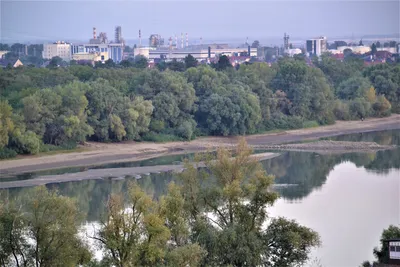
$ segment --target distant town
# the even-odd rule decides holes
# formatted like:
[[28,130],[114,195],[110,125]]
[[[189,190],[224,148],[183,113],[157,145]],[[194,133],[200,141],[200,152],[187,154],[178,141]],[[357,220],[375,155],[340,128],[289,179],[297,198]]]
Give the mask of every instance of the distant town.
[[272,63],[281,57],[288,56],[288,57],[303,56],[308,64],[312,64],[311,59],[325,54],[341,61],[347,56],[356,57],[362,59],[365,65],[379,64],[389,62],[399,62],[400,42],[386,38],[351,41],[337,40],[330,40],[325,36],[321,36],[310,38],[301,42],[291,43],[290,36],[284,32],[281,45],[265,46],[257,40],[250,41],[246,40],[243,44],[234,46],[228,43],[203,43],[202,37],[191,43],[187,32],[172,36],[165,40],[160,34],[152,34],[148,37],[142,37],[141,30],[138,31],[139,42],[129,46],[124,40],[121,26],[116,26],[113,38],[109,39],[106,32],[97,32],[97,28],[93,27],[92,35],[88,42],[74,43],[62,40],[56,40],[52,43],[38,44],[0,44],[0,66],[5,67],[16,67],[26,65],[38,67],[46,67],[52,59],[57,58],[60,65],[76,64],[93,65],[111,62],[118,64],[124,61],[133,62],[139,58],[145,58],[150,68],[161,62],[182,61],[189,55],[193,56],[199,63],[210,64],[217,61],[223,55],[227,56],[233,66],[253,62],[265,62]]

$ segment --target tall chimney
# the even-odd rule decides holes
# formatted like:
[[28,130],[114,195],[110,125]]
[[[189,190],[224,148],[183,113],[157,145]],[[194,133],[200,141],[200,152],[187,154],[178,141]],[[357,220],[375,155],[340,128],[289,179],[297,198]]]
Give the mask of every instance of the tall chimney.
[[96,39],[97,38],[96,33],[96,27],[93,27],[93,39]]
[[141,31],[139,28],[139,49],[141,46]]
[[183,33],[181,33],[181,46],[182,50],[184,46],[184,40]]
[[188,33],[186,33],[186,49],[189,45],[188,40]]

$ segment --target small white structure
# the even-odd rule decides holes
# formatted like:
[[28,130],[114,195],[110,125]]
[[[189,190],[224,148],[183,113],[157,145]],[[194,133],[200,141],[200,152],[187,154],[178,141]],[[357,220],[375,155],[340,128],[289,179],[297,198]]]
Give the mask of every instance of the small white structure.
[[293,48],[295,49],[289,49],[285,52],[291,57],[292,57],[297,54],[301,54],[302,52],[302,50],[298,48]]
[[389,259],[394,260],[399,260],[399,264],[400,262],[400,239],[396,240],[389,240]]
[[358,54],[363,54],[367,53],[371,51],[371,48],[367,46],[341,46],[336,49],[342,53],[344,52],[344,50],[348,49],[352,50],[353,53]]

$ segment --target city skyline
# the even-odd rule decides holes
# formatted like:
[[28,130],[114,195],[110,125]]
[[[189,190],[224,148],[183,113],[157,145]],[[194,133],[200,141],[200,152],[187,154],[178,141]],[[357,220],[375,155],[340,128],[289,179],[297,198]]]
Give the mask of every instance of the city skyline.
[[128,41],[138,39],[138,30],[142,30],[142,39],[146,40],[152,33],[157,33],[166,38],[183,33],[188,33],[190,42],[196,43],[200,39],[218,41],[231,38],[245,41],[246,36],[251,40],[258,39],[263,40],[279,38],[286,32],[293,38],[308,38],[322,35],[332,37],[354,36],[359,37],[367,35],[391,35],[399,33],[399,9],[400,5],[398,1],[341,1],[337,2],[321,1],[252,1],[248,2],[240,1],[231,2],[223,1],[212,2],[208,1],[144,1],[87,1],[83,2],[71,1],[2,1],[0,9],[1,14],[0,35],[0,41],[5,42],[39,40],[47,41],[54,40],[88,40],[92,35],[92,28],[96,27],[98,32],[107,32],[109,39],[113,39],[115,26],[122,26],[122,37]]

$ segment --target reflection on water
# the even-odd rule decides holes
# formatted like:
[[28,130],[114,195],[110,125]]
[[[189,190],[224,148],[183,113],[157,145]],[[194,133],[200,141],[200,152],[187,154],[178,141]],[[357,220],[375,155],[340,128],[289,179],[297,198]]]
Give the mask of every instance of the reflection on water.
[[[371,260],[373,247],[378,244],[381,231],[391,223],[400,223],[399,212],[400,148],[372,153],[322,154],[303,152],[284,152],[281,156],[263,161],[262,164],[268,173],[276,175],[276,184],[295,184],[295,186],[276,187],[282,197],[271,210],[272,216],[283,216],[299,220],[299,222],[313,228],[321,234],[323,245],[315,254],[325,266],[357,266],[364,260]],[[111,193],[125,192],[128,181],[136,178],[130,177],[123,179],[88,180],[46,185],[50,188],[57,188],[61,194],[76,198],[81,210],[86,213],[88,221],[97,221],[104,212],[104,204]],[[386,131],[380,132],[349,135],[336,137],[330,139],[345,141],[369,141],[387,145],[393,144],[400,145],[400,131]],[[160,173],[142,177],[138,182],[145,190],[156,198],[165,193],[167,184],[177,178],[172,173]],[[176,155],[132,163],[108,164],[102,167],[110,168],[172,164],[182,160],[184,156]],[[0,191],[3,196],[11,199],[23,197],[32,188],[13,188]],[[349,264],[341,260],[348,258]],[[355,250],[355,244],[360,245]]]

